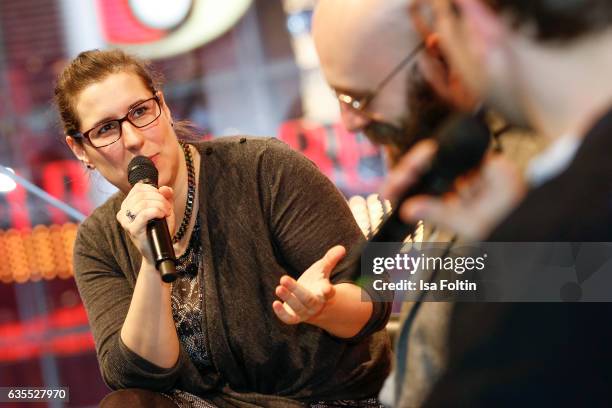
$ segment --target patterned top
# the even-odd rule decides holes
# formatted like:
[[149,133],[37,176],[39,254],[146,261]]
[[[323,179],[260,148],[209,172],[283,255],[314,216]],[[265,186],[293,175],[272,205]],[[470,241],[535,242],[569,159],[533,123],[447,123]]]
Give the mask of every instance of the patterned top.
[[211,366],[210,358],[207,346],[206,334],[202,327],[202,297],[200,273],[203,257],[202,247],[198,239],[200,232],[200,221],[198,215],[187,249],[184,254],[177,259],[177,279],[172,285],[171,301],[173,318],[181,344],[196,366],[200,370]]

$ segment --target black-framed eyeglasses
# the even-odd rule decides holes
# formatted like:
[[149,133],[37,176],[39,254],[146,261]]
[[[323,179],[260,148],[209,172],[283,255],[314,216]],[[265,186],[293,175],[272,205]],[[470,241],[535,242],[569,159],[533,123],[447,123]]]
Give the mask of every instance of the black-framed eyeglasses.
[[365,114],[365,110],[367,107],[378,94],[407,64],[411,62],[418,53],[420,51],[424,48],[425,43],[421,42],[385,77],[373,91],[364,95],[356,96],[351,95],[348,93],[340,91],[336,91],[336,96],[339,102],[347,105],[358,112]]
[[69,135],[76,138],[82,138],[88,140],[93,147],[99,148],[107,146],[114,143],[120,139],[122,135],[122,125],[125,120],[137,128],[143,128],[157,120],[161,114],[160,102],[158,96],[153,97],[143,101],[130,108],[126,115],[122,118],[106,121],[82,133],[77,131]]

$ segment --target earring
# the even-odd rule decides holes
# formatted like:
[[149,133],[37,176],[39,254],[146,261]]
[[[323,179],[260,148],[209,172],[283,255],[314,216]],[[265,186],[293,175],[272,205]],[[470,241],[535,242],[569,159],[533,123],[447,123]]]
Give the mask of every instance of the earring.
[[82,161],[86,168],[90,170],[94,169],[95,168],[92,164],[88,163],[87,163],[84,161]]

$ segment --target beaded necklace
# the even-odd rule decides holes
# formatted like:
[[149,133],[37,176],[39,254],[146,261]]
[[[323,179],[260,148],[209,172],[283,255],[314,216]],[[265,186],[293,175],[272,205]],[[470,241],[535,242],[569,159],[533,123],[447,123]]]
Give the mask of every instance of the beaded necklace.
[[188,144],[180,142],[181,146],[183,149],[187,167],[188,181],[188,188],[185,209],[184,216],[180,225],[172,240],[173,243],[177,243],[182,239],[186,232],[192,215],[194,202],[196,185],[195,176],[195,172],[192,155]]

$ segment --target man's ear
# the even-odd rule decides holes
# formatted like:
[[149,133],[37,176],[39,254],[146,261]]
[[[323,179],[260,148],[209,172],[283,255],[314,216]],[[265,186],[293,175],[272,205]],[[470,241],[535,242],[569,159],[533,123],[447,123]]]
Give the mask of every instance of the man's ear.
[[422,73],[425,78],[437,94],[456,108],[466,111],[472,110],[476,102],[475,97],[464,84],[459,74],[453,68],[449,66],[447,60],[444,56],[439,44],[439,39],[438,35],[434,33],[429,36],[425,41],[426,45],[426,54],[422,62],[423,66]]
[[439,57],[442,55],[441,52],[439,44],[440,39],[438,33],[431,33],[426,36],[424,43],[425,43],[425,48],[427,52],[428,53],[433,56]]
[[452,98],[449,92],[450,71],[446,60],[439,45],[439,38],[437,33],[431,33],[425,40],[425,49],[422,58],[419,59],[419,63],[422,67],[422,74],[438,95],[450,102]]
[[82,144],[76,141],[73,137],[66,135],[65,140],[67,144],[79,161],[85,164],[86,167],[92,169],[94,167],[89,158]]

